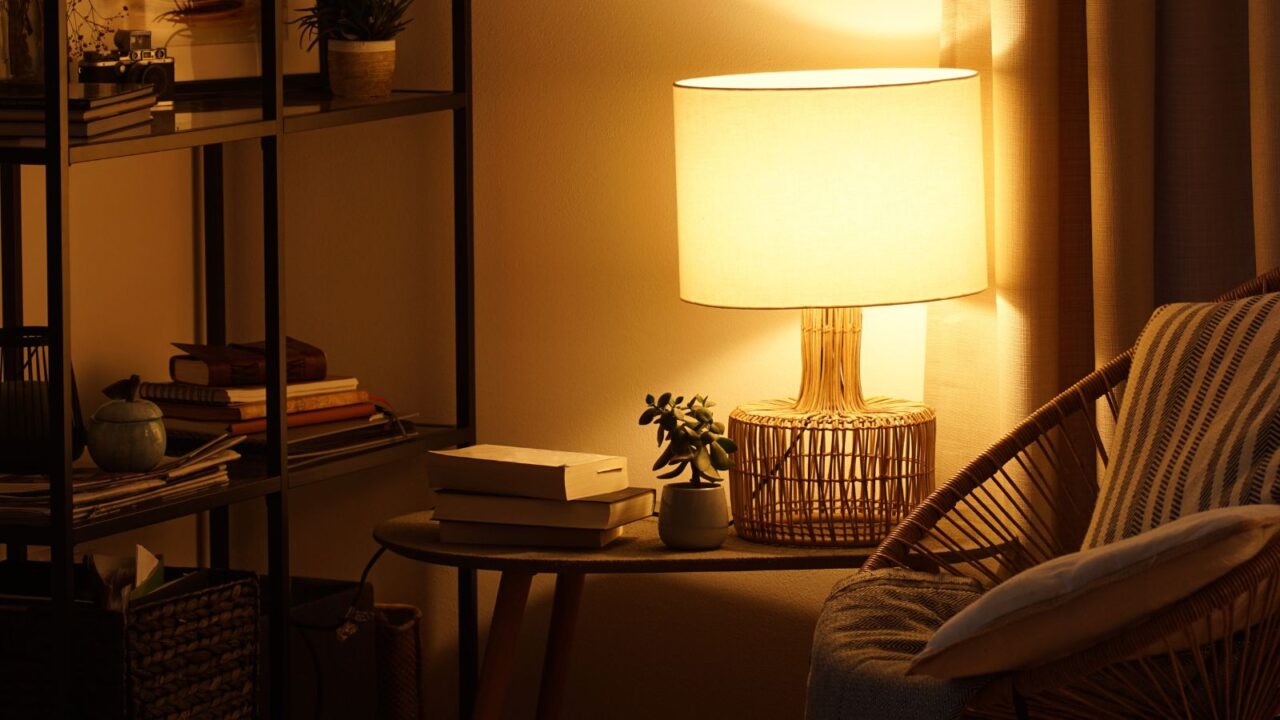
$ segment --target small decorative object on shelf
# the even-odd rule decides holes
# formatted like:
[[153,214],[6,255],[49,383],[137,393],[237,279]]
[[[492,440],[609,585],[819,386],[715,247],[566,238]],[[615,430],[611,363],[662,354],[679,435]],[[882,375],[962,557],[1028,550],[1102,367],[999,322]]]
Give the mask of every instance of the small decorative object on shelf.
[[414,0],[317,0],[316,5],[302,10],[303,14],[290,22],[301,26],[300,42],[309,42],[308,51],[322,40],[327,42],[327,70],[331,91],[337,96],[359,98],[386,96],[390,94],[396,54],[395,37],[412,21],[404,15]]
[[98,408],[92,417],[88,435],[88,449],[93,460],[101,469],[111,472],[147,472],[154,468],[164,456],[166,445],[166,432],[162,412],[156,404],[139,396],[141,380],[137,374],[113,384],[102,391],[111,400]]
[[175,92],[175,62],[165,47],[152,48],[152,33],[146,30],[117,30],[114,34],[114,49],[106,51],[87,50],[78,66],[79,81],[83,83],[115,83],[148,84],[154,86],[157,98],[161,101],[172,100]]
[[[49,377],[50,360],[49,353],[50,333],[47,327],[0,328],[0,473],[36,474],[46,472],[53,449],[50,436]],[[73,374],[71,385],[72,443],[72,457],[77,459],[84,449],[84,429]]]
[[657,424],[657,445],[668,443],[652,467],[655,471],[670,465],[673,469],[658,476],[661,480],[675,478],[688,469],[692,478],[689,482],[668,484],[663,489],[660,502],[659,535],[664,544],[674,549],[703,550],[719,547],[728,535],[728,509],[719,471],[726,471],[734,467],[735,442],[723,435],[725,427],[715,420],[711,408],[714,404],[705,396],[694,396],[688,400],[664,392],[656,401],[653,395],[646,396],[647,407],[639,418],[640,425]]

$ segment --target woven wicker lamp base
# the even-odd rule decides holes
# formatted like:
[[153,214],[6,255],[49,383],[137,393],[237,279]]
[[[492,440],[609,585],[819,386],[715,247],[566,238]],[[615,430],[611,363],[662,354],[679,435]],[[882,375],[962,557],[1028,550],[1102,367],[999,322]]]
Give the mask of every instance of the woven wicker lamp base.
[[737,467],[730,472],[730,491],[736,532],[745,539],[775,544],[859,546],[875,545],[934,489],[935,414],[923,403],[882,398],[863,399],[858,381],[861,318],[859,308],[804,309],[802,333],[804,372],[799,398],[744,404],[730,414],[729,434],[738,446]]

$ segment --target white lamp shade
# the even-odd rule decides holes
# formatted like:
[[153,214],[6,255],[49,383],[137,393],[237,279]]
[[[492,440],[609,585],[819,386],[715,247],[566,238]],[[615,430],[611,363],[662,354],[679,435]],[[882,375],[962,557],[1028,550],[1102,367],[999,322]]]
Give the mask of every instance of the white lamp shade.
[[681,81],[674,88],[680,282],[682,300],[723,307],[764,308],[867,306],[928,301],[980,292],[987,285],[983,154],[979,78],[970,70],[915,68],[812,71],[723,76]]

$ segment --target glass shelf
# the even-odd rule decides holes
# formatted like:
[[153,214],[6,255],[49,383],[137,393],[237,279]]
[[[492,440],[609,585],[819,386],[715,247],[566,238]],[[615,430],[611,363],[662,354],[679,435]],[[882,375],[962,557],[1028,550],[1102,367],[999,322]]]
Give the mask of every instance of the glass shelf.
[[[277,123],[262,120],[262,112],[255,95],[238,93],[175,101],[152,111],[152,122],[89,138],[70,138],[70,159],[73,164],[269,136],[277,133]],[[457,109],[467,105],[468,97],[464,94],[441,91],[396,91],[387,97],[364,99],[335,98],[323,91],[307,90],[286,92],[283,132],[290,133],[369,122],[390,118]],[[39,137],[0,138],[0,163],[41,164],[45,162],[44,139]]]

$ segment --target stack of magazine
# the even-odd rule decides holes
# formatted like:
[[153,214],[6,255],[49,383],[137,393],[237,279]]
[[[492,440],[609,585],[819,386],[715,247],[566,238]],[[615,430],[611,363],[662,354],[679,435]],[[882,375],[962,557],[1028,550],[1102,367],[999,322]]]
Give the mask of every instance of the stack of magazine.
[[[167,458],[151,471],[135,473],[109,473],[93,468],[77,468],[73,474],[73,518],[78,521],[102,516],[148,502],[174,499],[228,484],[227,464],[241,457],[233,448],[242,441],[243,437],[222,437],[209,442],[182,456]],[[49,479],[45,476],[15,475],[0,475],[0,520],[46,519],[50,514]]]

